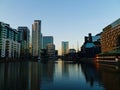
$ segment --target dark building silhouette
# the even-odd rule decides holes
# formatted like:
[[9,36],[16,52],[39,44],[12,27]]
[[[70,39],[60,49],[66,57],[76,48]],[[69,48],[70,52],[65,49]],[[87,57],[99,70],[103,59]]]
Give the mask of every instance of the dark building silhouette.
[[85,36],[85,41],[81,48],[81,51],[82,57],[93,57],[97,54],[101,52],[101,48],[100,37],[101,33],[94,36],[93,37],[91,33],[89,33],[88,36]]

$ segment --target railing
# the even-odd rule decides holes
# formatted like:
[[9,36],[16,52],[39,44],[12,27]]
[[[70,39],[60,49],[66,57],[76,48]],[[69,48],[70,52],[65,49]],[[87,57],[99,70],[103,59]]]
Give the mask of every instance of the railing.
[[120,61],[120,56],[97,56],[96,58],[96,62],[111,62],[109,63],[118,62]]

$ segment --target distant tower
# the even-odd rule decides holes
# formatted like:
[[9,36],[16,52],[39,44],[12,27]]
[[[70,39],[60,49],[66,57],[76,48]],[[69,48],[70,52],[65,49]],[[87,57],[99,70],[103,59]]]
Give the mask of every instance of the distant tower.
[[67,41],[62,41],[62,55],[68,54],[69,50],[69,42]]
[[42,37],[41,30],[41,20],[34,20],[34,24],[32,24],[32,55],[36,57],[39,56],[40,56],[41,51],[42,47],[42,39],[41,35]]

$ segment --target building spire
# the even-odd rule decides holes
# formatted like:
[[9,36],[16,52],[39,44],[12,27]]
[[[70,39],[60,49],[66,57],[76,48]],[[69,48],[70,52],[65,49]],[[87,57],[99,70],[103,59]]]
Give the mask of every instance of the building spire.
[[79,44],[77,40],[77,52],[79,52]]

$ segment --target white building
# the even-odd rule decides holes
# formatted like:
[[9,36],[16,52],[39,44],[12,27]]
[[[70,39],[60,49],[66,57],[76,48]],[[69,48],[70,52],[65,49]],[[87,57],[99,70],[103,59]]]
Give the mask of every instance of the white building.
[[12,29],[9,24],[8,24],[1,22],[0,23],[0,58],[19,58],[20,56],[20,43],[18,41],[18,33],[16,29]]
[[41,35],[42,37],[41,32],[41,21],[39,20],[34,20],[34,24],[32,24],[32,55],[35,57],[41,56],[40,55],[42,47],[42,39]]

